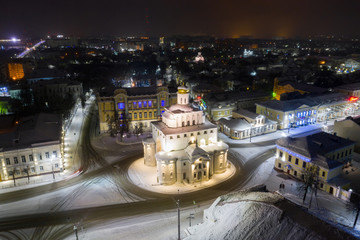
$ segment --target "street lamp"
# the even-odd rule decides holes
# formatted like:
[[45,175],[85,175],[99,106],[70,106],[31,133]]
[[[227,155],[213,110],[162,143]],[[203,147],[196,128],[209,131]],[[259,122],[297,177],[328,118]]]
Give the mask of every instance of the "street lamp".
[[77,227],[75,224],[73,228],[74,229],[76,238],[76,240],[78,240],[78,234]]

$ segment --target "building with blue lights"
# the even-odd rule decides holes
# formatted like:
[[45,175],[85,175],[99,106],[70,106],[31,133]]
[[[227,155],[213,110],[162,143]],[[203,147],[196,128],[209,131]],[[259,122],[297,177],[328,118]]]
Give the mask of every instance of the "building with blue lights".
[[304,178],[304,173],[311,166],[315,166],[319,168],[318,175],[319,182],[318,188],[336,196],[339,194],[338,188],[340,189],[348,184],[341,176],[343,167],[347,164],[351,162],[355,144],[353,141],[323,132],[303,137],[295,138],[289,137],[281,138],[276,141],[276,157],[274,169],[282,171],[300,180]]
[[108,124],[108,120],[117,116],[121,117],[124,113],[131,119],[130,130],[135,129],[136,126],[142,125],[144,131],[150,131],[151,127],[150,122],[159,120],[166,107],[176,103],[176,93],[171,91],[166,87],[143,87],[139,88],[121,88],[117,89],[113,92],[108,93],[106,92],[100,92],[97,98],[99,112],[100,128],[101,133],[108,131],[109,127]]
[[259,103],[256,103],[256,113],[266,116],[268,119],[276,121],[280,129],[284,129],[292,127],[304,126],[318,122],[323,122],[331,119],[335,119],[353,114],[356,109],[358,109],[357,100],[353,101],[350,101],[348,95],[341,93],[332,93],[311,97],[306,97],[298,99],[286,100],[278,101],[280,100],[272,100]]

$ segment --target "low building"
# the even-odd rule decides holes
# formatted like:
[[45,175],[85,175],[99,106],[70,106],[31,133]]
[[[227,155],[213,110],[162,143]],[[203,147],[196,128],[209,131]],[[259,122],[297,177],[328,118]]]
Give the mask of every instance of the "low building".
[[224,133],[224,134],[233,139],[240,139],[249,138],[260,135],[277,131],[277,123],[274,121],[268,120],[265,116],[256,114],[246,110],[242,109],[233,112],[233,119],[228,120],[223,118],[219,120],[219,124],[218,122],[220,132]]
[[20,178],[29,176],[33,176],[63,171],[64,167],[63,163],[62,124],[61,116],[56,114],[50,114],[40,113],[35,115],[16,120],[16,118],[10,119],[10,116],[6,116],[8,124],[8,128],[1,131],[0,136],[0,181],[9,180],[15,178]]
[[324,88],[316,87],[312,85],[294,82],[292,81],[285,81],[281,79],[275,77],[274,82],[273,95],[275,99],[280,100],[281,99],[281,95],[287,93],[298,92],[301,94],[323,94],[327,92],[328,90]]
[[67,98],[69,97],[76,101],[83,95],[83,90],[82,83],[76,81],[65,79],[55,79],[51,80],[42,80],[38,81],[31,85],[31,87],[34,97],[34,99],[39,98],[52,98],[53,96],[57,96],[63,98]]
[[339,121],[335,121],[333,130],[336,135],[343,138],[349,139],[355,142],[355,148],[354,150],[359,153],[360,153],[360,117],[352,118],[354,117],[347,117],[346,119]]
[[282,171],[298,179],[303,180],[304,176],[311,166],[315,166],[317,170],[317,174],[319,182],[318,185],[319,189],[323,190],[338,197],[340,194],[339,189],[350,184],[341,177],[342,170],[345,164],[351,162],[354,149],[354,143],[353,141],[323,132],[303,137],[295,138],[289,137],[281,138],[276,141],[276,150],[275,169]]
[[145,165],[157,167],[157,180],[159,184],[166,185],[170,185],[176,183],[194,183],[209,180],[213,174],[219,174],[225,172],[227,168],[227,156],[228,146],[224,143],[217,141],[217,126],[206,121],[204,113],[200,110],[192,107],[189,103],[189,90],[184,87],[178,87],[177,102],[178,103],[166,108],[161,121],[152,122],[152,136],[154,137],[143,142],[144,146],[144,161]]
[[169,107],[172,104],[176,103],[176,93],[171,93],[167,87],[143,87],[139,88],[121,88],[117,89],[113,92],[102,92],[97,96],[97,100],[99,112],[100,130],[101,134],[109,130],[108,119],[114,118],[126,114],[131,121],[130,130],[142,124],[144,131],[150,131],[151,127],[150,122],[158,120],[165,110],[165,107]]
[[335,91],[340,92],[346,94],[350,97],[355,97],[359,98],[360,96],[360,82],[355,83],[349,84],[339,86],[334,89]]
[[272,100],[256,104],[256,113],[265,116],[269,119],[277,122],[280,129],[285,129],[291,127],[295,127],[313,124],[317,122],[326,122],[330,119],[335,119],[353,114],[358,108],[357,100],[350,100],[345,94],[339,93],[331,93],[313,97],[306,97],[298,99],[286,100],[281,101],[277,100]]

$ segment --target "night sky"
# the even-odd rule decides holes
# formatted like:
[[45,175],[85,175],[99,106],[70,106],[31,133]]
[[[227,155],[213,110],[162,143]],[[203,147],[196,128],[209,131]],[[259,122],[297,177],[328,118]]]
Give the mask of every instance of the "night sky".
[[[146,36],[167,36],[177,34],[202,35],[211,35],[221,37],[236,37],[243,36],[266,37],[293,37],[317,34],[354,35],[359,34],[360,10],[360,0],[354,0],[255,0],[203,0],[160,0],[156,1],[148,0],[118,1],[112,0],[35,0],[31,1],[19,0],[4,0],[0,6],[0,37],[7,37],[44,36],[48,34],[60,34],[82,36],[97,35]],[[146,23],[146,15],[148,15],[148,23]]]

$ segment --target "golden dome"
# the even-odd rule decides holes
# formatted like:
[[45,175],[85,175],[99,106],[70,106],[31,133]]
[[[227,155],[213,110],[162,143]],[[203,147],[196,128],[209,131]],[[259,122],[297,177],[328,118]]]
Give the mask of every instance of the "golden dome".
[[186,87],[178,87],[178,93],[182,94],[186,94],[190,92],[189,91]]

